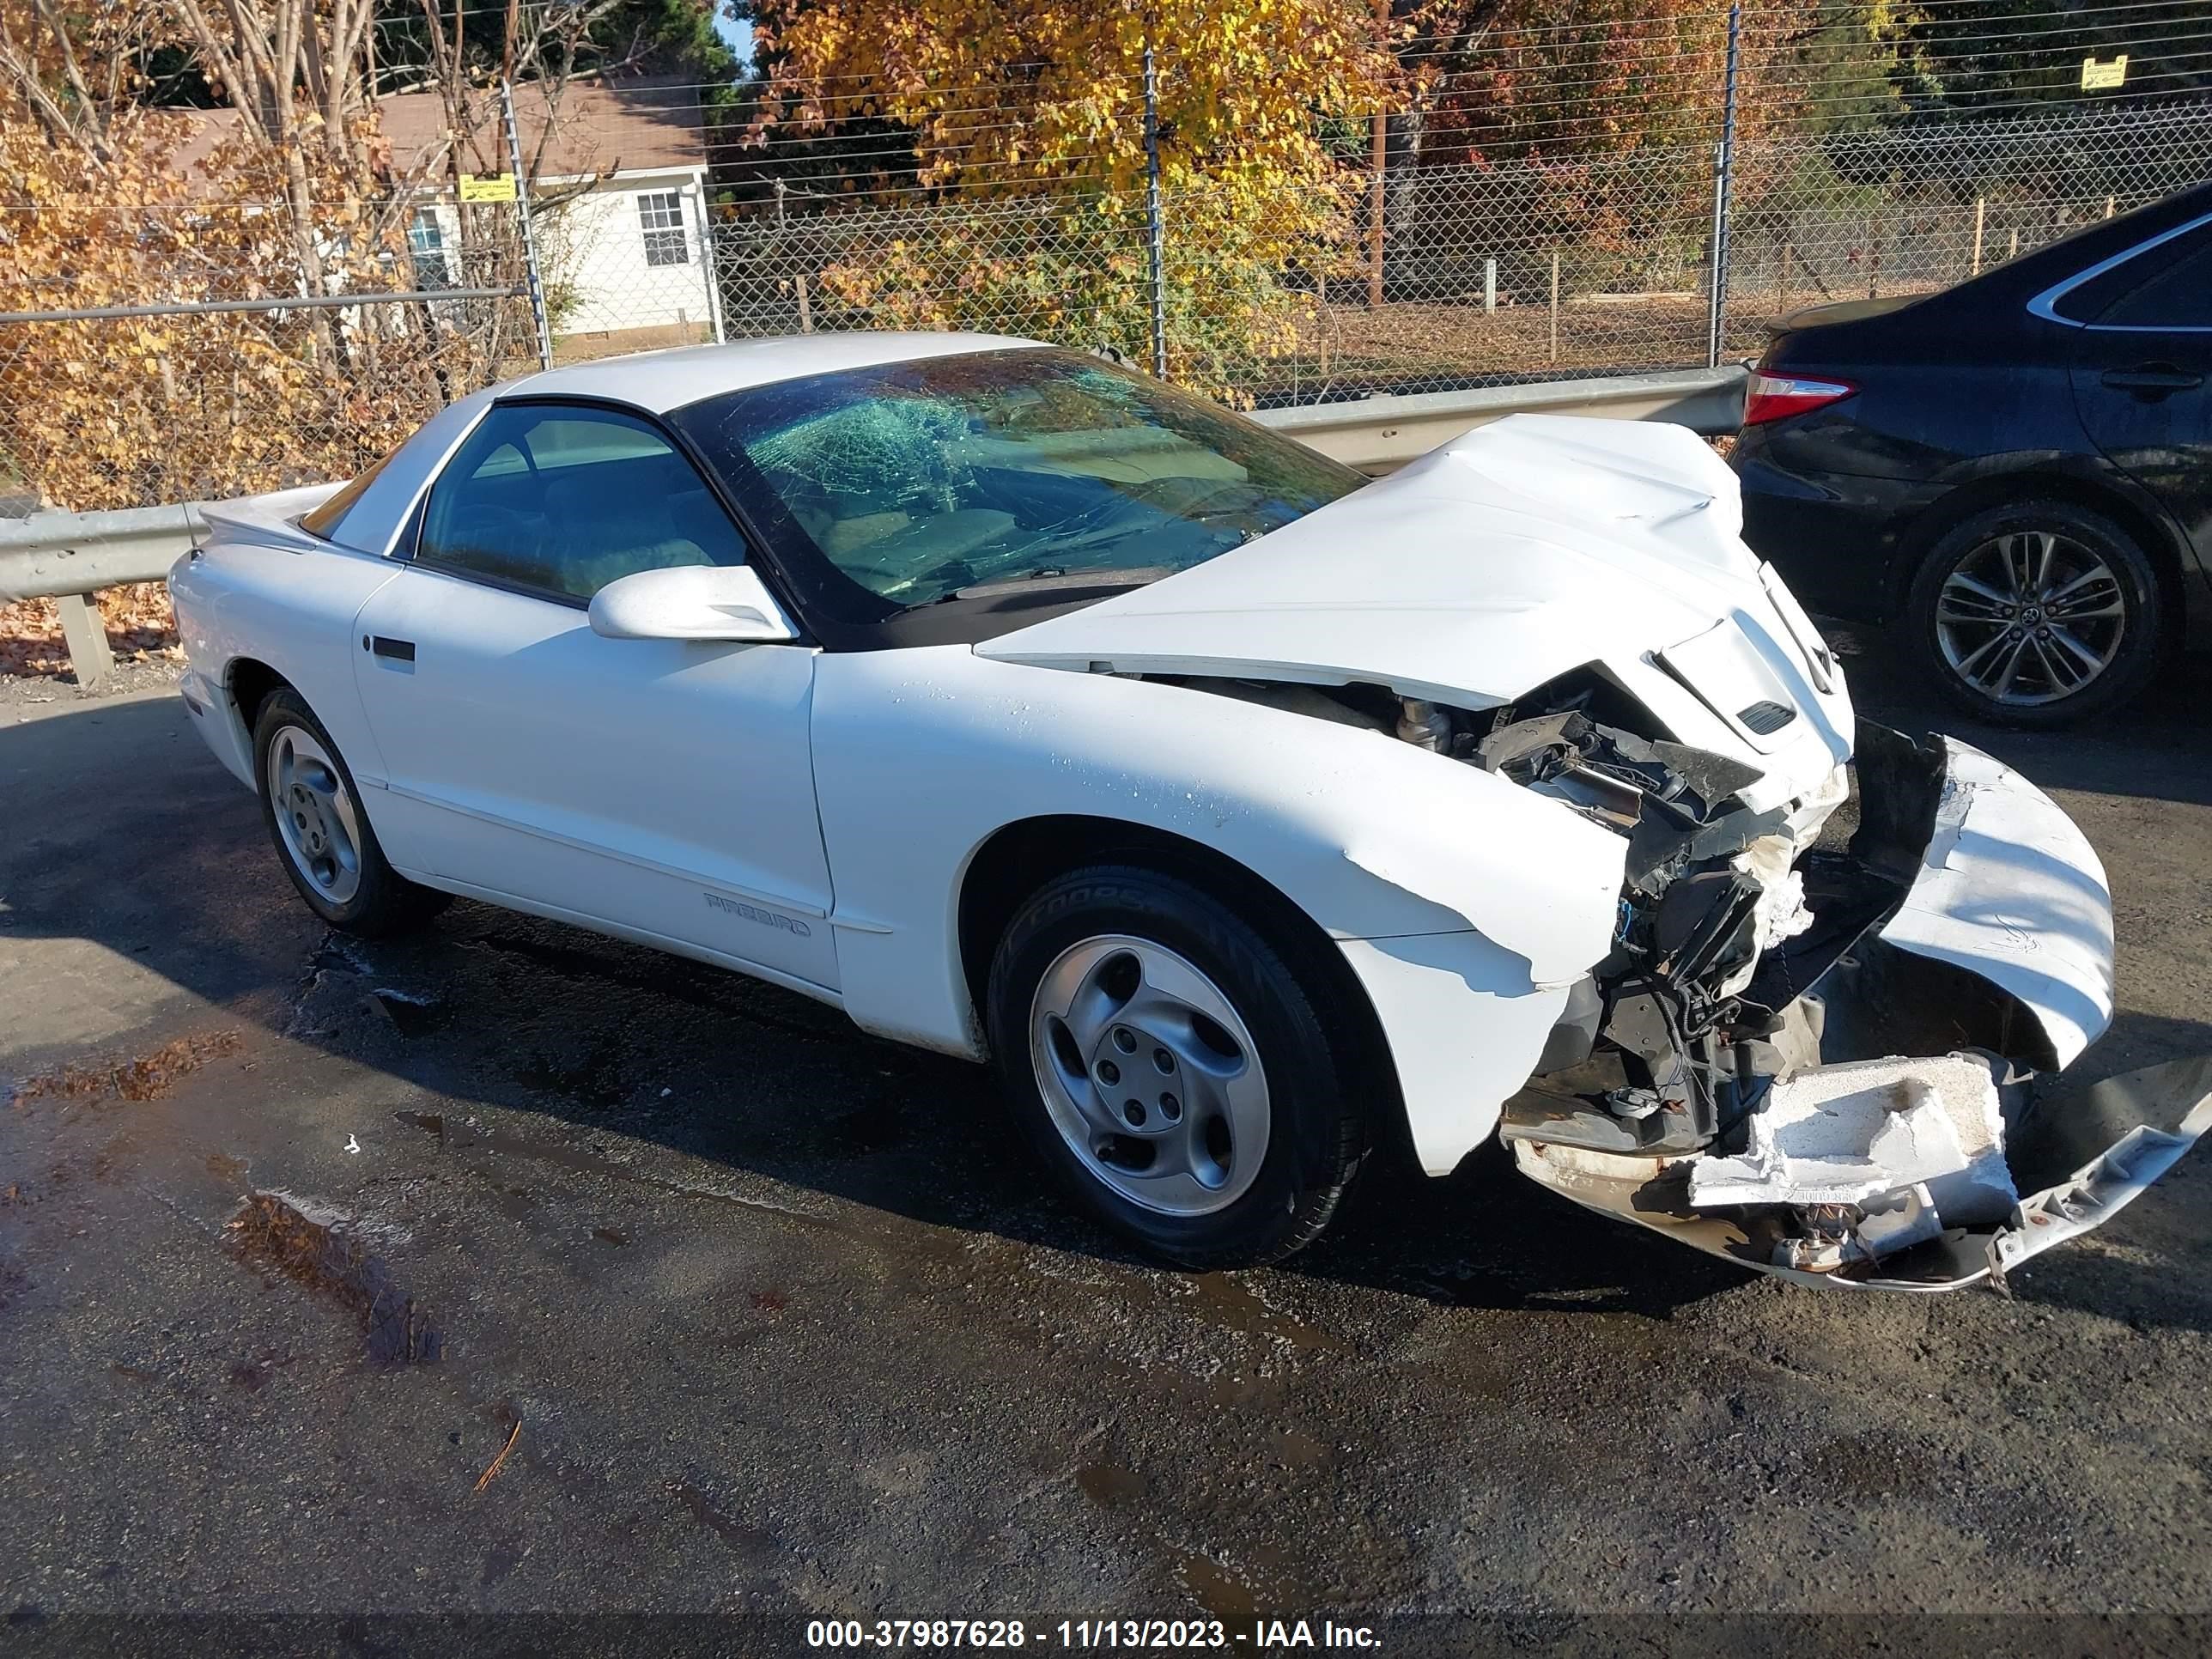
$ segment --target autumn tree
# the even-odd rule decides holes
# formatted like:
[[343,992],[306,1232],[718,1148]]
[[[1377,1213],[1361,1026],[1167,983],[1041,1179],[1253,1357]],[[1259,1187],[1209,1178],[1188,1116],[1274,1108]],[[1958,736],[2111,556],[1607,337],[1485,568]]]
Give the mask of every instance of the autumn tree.
[[[52,0],[0,0],[0,309],[42,311],[155,306],[386,289],[404,252],[404,191],[395,189],[365,81],[370,0],[125,0],[100,8],[64,9]],[[452,343],[422,320],[324,307],[283,310],[17,323],[0,331],[0,441],[14,469],[52,505],[93,509],[221,495],[348,474],[440,390],[435,373]],[[214,122],[152,106],[143,65],[179,41],[189,47],[228,106]]]
[[[571,75],[631,56],[649,21],[665,36],[680,15],[705,28],[703,0],[518,0],[496,11],[475,0],[405,0],[422,27],[416,62],[397,52],[387,28],[398,0],[108,0],[98,6],[0,0],[0,310],[39,312],[415,290],[406,228],[421,203],[464,173],[507,169],[497,81],[531,79],[551,105]],[[516,301],[456,301],[39,322],[0,326],[0,471],[58,507],[94,509],[222,495],[350,475],[448,399],[536,361],[526,310]],[[465,209],[453,258],[467,287],[514,288],[523,273],[513,209]],[[396,158],[380,134],[376,100],[398,68],[445,104],[444,137],[419,154]]]
[[1295,274],[1328,258],[1349,240],[1352,195],[1324,138],[1327,122],[1363,115],[1394,96],[1395,69],[1368,14],[1324,0],[1164,0],[1079,6],[981,0],[759,0],[749,9],[766,83],[749,141],[759,150],[866,122],[904,136],[915,191],[970,210],[878,251],[887,257],[838,264],[825,278],[835,295],[872,313],[917,321],[990,320],[1024,304],[1068,332],[1142,355],[1146,348],[1144,65],[1148,46],[1157,62],[1159,178],[1170,222],[1171,373],[1219,386],[1234,362],[1288,349],[1309,302]]

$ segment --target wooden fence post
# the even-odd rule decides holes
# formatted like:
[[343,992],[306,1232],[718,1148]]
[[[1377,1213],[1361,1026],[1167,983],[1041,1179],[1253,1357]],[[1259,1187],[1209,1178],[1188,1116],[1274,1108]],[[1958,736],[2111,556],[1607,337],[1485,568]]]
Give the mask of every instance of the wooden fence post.
[[[1385,299],[1386,173],[1388,149],[1388,114],[1379,108],[1371,117],[1371,178],[1369,237],[1368,302],[1370,309],[1381,309]],[[1374,15],[1378,42],[1387,46],[1391,35],[1391,0],[1374,0]]]
[[1560,278],[1560,253],[1556,245],[1551,253],[1550,278],[1550,361],[1555,365],[1559,360],[1559,336]]
[[1328,309],[1328,276],[1325,270],[1316,272],[1316,334],[1318,348],[1318,369],[1321,377],[1326,381],[1330,373],[1330,356],[1329,349],[1331,325]]

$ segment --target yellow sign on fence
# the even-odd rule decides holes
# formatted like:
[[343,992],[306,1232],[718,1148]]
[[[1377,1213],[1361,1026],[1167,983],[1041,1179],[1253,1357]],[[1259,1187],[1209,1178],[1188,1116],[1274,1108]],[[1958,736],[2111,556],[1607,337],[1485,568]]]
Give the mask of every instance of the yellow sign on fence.
[[459,200],[464,203],[512,202],[517,199],[516,180],[512,173],[493,175],[463,175],[459,190]]
[[2124,84],[2129,58],[2124,52],[2108,62],[2100,62],[2094,58],[2084,58],[2081,68],[2081,88],[2085,90],[2117,89]]

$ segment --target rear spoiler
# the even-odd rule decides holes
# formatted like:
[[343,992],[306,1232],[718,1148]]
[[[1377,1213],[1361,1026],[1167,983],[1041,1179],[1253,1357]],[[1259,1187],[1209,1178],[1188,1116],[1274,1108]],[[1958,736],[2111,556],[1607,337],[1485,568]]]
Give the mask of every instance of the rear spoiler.
[[204,528],[202,543],[228,534],[256,544],[300,550],[313,550],[325,544],[298,528],[296,520],[335,495],[342,483],[306,485],[240,499],[196,504],[191,511]]

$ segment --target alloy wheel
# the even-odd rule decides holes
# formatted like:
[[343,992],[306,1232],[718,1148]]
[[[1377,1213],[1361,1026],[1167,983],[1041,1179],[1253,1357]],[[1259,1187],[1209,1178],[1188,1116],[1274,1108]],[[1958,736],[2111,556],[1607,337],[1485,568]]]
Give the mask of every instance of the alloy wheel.
[[1042,975],[1031,1001],[1030,1050],[1036,1081],[1056,1129],[1087,1171],[1116,1194],[1149,1210],[1174,1216],[1203,1216],[1228,1207],[1250,1186],[1267,1155],[1270,1123],[1269,1093],[1256,1045],[1236,1008],[1207,976],[1185,958],[1156,942],[1120,934],[1084,939],[1061,951]]
[[361,833],[358,812],[335,762],[316,736],[301,727],[287,724],[278,729],[269,744],[266,782],[280,839],[295,868],[319,896],[333,904],[343,905],[353,897],[361,884]]
[[2128,621],[2122,583],[2110,563],[2083,543],[2061,532],[2014,531],[1991,538],[1968,551],[1945,578],[1937,594],[1935,619],[1938,647],[1946,663],[1968,686],[2000,704],[2019,708],[2049,704],[2075,696],[2110,669],[2120,653]]

